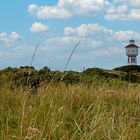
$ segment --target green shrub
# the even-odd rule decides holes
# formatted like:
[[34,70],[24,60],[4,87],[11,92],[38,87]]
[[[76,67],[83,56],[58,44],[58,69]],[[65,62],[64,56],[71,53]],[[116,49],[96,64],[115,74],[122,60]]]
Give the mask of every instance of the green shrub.
[[66,72],[65,77],[64,75],[63,81],[67,84],[75,84],[80,82],[80,75],[78,73],[74,72],[70,71],[72,72]]
[[123,66],[113,69],[117,71],[130,72],[140,72],[140,66],[138,65],[126,65],[128,66]]
[[139,78],[137,75],[133,74],[130,72],[128,73],[127,73],[121,76],[121,79],[126,81],[133,82],[139,82],[140,79]]
[[101,77],[108,78],[119,78],[119,75],[115,73],[102,69],[98,68],[90,68],[88,69],[84,71],[83,70],[83,74],[85,74],[91,76]]

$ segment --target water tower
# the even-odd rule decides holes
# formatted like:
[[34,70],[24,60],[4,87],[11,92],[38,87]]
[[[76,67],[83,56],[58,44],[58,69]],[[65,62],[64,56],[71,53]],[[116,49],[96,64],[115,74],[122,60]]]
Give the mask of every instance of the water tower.
[[125,48],[126,50],[126,54],[128,57],[128,65],[137,65],[137,60],[138,50],[139,48],[136,44],[135,46],[135,41],[134,40],[130,40],[129,46],[128,44]]

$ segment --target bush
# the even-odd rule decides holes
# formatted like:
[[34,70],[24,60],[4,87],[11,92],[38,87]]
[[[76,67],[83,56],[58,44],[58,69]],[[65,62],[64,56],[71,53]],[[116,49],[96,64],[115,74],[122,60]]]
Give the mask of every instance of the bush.
[[78,73],[72,72],[67,72],[64,77],[63,80],[66,84],[75,84],[80,82],[80,75]]
[[99,68],[89,68],[84,71],[83,72],[84,74],[91,75],[91,76],[94,75],[100,75],[104,74],[104,70]]
[[37,89],[39,86],[39,78],[36,72],[31,72],[31,73],[24,71],[20,71],[12,75],[12,79],[15,84],[13,85],[18,86],[28,86],[32,88],[33,89]]
[[39,74],[43,74],[47,72],[50,72],[51,71],[50,68],[49,68],[46,66],[44,67],[38,71]]
[[130,72],[140,72],[140,66],[138,65],[126,65],[128,66],[123,66],[113,69],[117,71]]
[[83,70],[83,74],[85,74],[91,76],[101,77],[108,78],[119,78],[119,75],[115,73],[111,73],[106,70],[105,70],[98,68],[90,68],[88,69],[84,71]]
[[122,75],[121,79],[126,81],[133,82],[139,82],[139,77],[137,75],[133,74],[130,72],[128,73],[127,73],[123,75]]

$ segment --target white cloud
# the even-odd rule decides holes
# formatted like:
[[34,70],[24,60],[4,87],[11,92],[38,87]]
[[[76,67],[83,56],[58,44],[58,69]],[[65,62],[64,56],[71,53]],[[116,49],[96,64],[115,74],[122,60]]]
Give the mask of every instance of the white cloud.
[[[64,34],[63,36],[50,38],[48,41],[48,45],[51,46],[57,46],[57,48],[61,47],[65,47],[74,46],[71,44],[76,44],[77,42],[81,40],[81,41],[80,45],[84,47],[91,48],[102,48],[104,45],[104,48],[110,46],[114,46],[116,42],[117,44],[127,42],[131,39],[133,39],[137,41],[140,41],[140,33],[137,32],[132,30],[124,30],[114,31],[114,30],[101,25],[96,23],[90,24],[82,24],[74,28],[75,27],[65,27],[64,30]],[[121,46],[122,44],[118,45]]]
[[140,5],[140,0],[129,0],[129,1],[131,5],[131,6],[135,7],[139,7]]
[[52,18],[67,18],[71,17],[71,16],[70,12],[65,9],[58,7],[52,7],[54,8],[51,7],[46,6],[42,7],[38,12],[37,15],[38,17],[43,19]]
[[94,48],[96,48],[102,46],[103,42],[102,41],[92,40],[89,45]]
[[35,4],[31,4],[30,6],[29,4],[28,10],[30,13],[34,13],[37,12],[39,7],[37,7],[39,6]]
[[17,32],[12,32],[9,34],[8,34],[4,32],[5,33],[0,33],[0,40],[6,43],[9,43],[14,42],[22,38],[21,37]]
[[67,9],[73,13],[73,15],[82,15],[82,14],[86,15],[93,14],[93,15],[97,13],[96,12],[102,11],[105,7],[105,0],[59,0],[58,5],[59,7],[63,7],[63,8]]
[[75,28],[70,27],[66,27],[64,30],[64,34],[67,35],[74,35],[74,34],[82,37],[87,36],[93,36],[91,37],[97,36],[95,37],[99,36],[103,36],[110,35],[113,33],[113,30],[105,28],[105,27],[95,23],[96,24],[82,24],[79,26]]
[[129,8],[125,5],[120,5],[122,6],[114,7],[114,6],[109,8],[107,11],[107,15],[106,13],[105,17],[108,21],[109,20],[140,20],[140,9],[127,9]]
[[75,16],[96,16],[100,14],[100,13],[104,14],[105,19],[110,20],[140,20],[140,9],[139,11],[140,5],[140,0],[115,0],[111,1],[107,0],[58,0],[58,1],[55,5],[49,6],[45,5],[41,6],[36,4],[30,4],[28,8],[29,13],[38,17],[39,18],[43,19],[54,18],[62,18],[60,19],[69,18]]
[[126,19],[126,15],[128,11],[128,9],[127,5],[123,5],[117,6],[117,7],[113,5],[114,6],[110,6],[107,11],[107,15],[106,13],[105,18],[109,20],[122,19]]
[[134,20],[140,20],[140,9],[132,9],[128,15],[128,18]]
[[106,18],[104,19],[111,20],[140,20],[140,0],[115,0],[114,3],[108,2],[107,9],[104,17]]
[[75,44],[80,40],[81,40],[80,47],[83,54],[85,51],[85,55],[89,53],[91,50],[91,54],[94,55],[98,55],[102,56],[105,55],[118,54],[123,53],[124,49],[122,47],[124,42],[129,43],[127,42],[131,39],[137,40],[135,41],[140,41],[140,33],[136,32],[132,30],[128,30],[124,31],[125,30],[119,31],[114,31],[113,29],[107,28],[99,24],[95,23],[91,24],[82,24],[74,28],[75,27],[66,27],[64,30],[64,35],[61,37],[56,37],[52,38],[47,42],[49,46],[52,46],[52,49],[55,48],[55,50],[59,50],[61,47],[64,48],[71,47]]
[[39,18],[45,19],[50,18],[68,18],[77,15],[95,15],[99,12],[103,10],[105,7],[105,0],[59,0],[57,4],[53,6],[40,6],[36,4],[30,4],[28,8],[29,13],[30,13],[38,17]]
[[[80,45],[85,47],[96,48],[101,48],[104,46],[108,47],[110,44],[114,46],[115,45],[114,42],[123,42],[128,41],[131,39],[138,40],[139,42],[140,37],[140,33],[136,32],[132,30],[113,31],[113,29],[107,28],[99,24],[95,23],[91,24],[82,24],[74,28],[75,27],[66,27],[64,30],[64,35],[61,37],[55,37],[50,39],[48,43],[52,46],[72,46],[72,42],[74,44],[81,40],[81,41]],[[116,52],[112,49],[114,52],[114,53]],[[109,52],[111,52],[110,50]]]
[[71,17],[71,15],[69,11],[63,8],[56,6],[51,7],[47,6],[39,6],[35,4],[30,4],[32,5],[29,5],[28,9],[29,13],[30,13],[38,17],[39,18],[43,19],[52,18],[67,18]]
[[134,39],[139,40],[140,38],[140,33],[130,30],[126,31],[119,31],[115,32],[114,37],[114,38],[118,40],[122,40],[126,41],[134,38]]
[[30,29],[32,32],[43,32],[48,30],[50,28],[48,26],[39,22],[35,22],[34,25],[33,23]]

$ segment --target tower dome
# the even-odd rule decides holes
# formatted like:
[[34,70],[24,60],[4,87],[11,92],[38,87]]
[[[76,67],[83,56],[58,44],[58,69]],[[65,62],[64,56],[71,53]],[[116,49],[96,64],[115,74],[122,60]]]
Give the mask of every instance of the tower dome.
[[129,41],[131,45],[135,44],[135,40],[132,39]]

